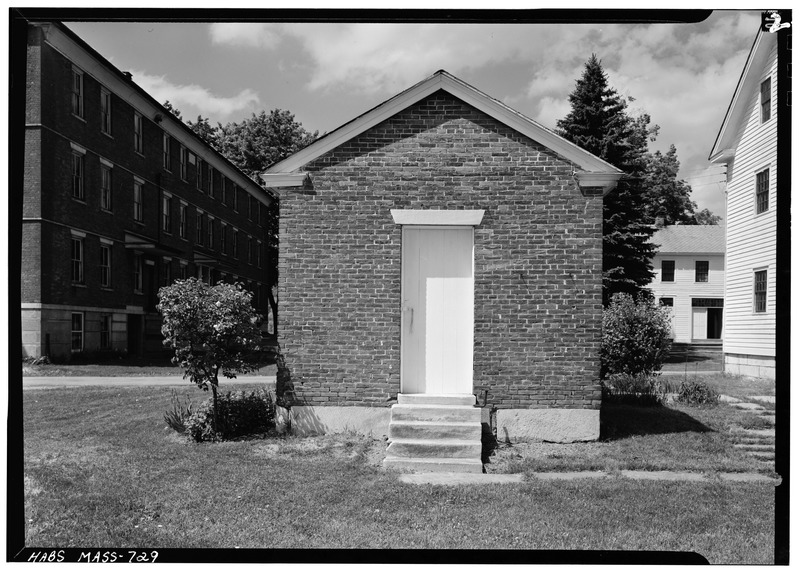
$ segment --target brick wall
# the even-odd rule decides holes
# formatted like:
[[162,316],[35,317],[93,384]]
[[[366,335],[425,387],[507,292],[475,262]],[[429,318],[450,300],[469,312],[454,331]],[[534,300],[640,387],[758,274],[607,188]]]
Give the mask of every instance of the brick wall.
[[[180,276],[180,259],[188,260],[188,274],[195,277],[197,266],[192,262],[196,252],[229,262],[219,269],[242,280],[250,279],[265,292],[269,268],[266,262],[266,247],[262,247],[262,265],[248,263],[246,234],[266,243],[265,217],[249,219],[245,189],[238,188],[238,209],[233,209],[233,182],[227,179],[226,201],[221,202],[222,191],[213,196],[196,188],[196,166],[187,164],[187,179],[182,179],[179,165],[180,143],[173,139],[170,171],[162,167],[162,127],[143,112],[143,153],[134,152],[134,112],[128,92],[111,92],[111,134],[102,133],[100,106],[101,85],[89,69],[83,69],[83,118],[72,115],[71,92],[73,62],[44,42],[41,28],[29,26],[28,44],[27,85],[23,213],[22,301],[76,307],[109,309],[108,312],[127,311],[129,306],[146,306],[146,295],[133,293],[134,251],[125,247],[126,231],[142,235],[171,252],[171,278]],[[71,285],[71,228],[84,233],[84,287]],[[72,197],[72,142],[84,149],[84,200],[77,200]],[[112,241],[112,290],[100,288],[100,238]],[[206,242],[207,220],[204,224],[202,244],[195,242],[197,208],[215,217],[215,241],[210,249]],[[111,162],[112,211],[101,208],[101,158]],[[133,220],[133,196],[134,176],[143,179],[144,224]],[[164,191],[172,193],[171,232],[164,232],[161,225],[161,196]],[[180,200],[187,203],[187,238],[178,236]],[[155,282],[160,286],[162,253],[145,252],[146,258],[155,262]],[[239,259],[232,258],[232,228],[240,230]],[[227,256],[221,253],[220,233],[222,220],[227,223]],[[265,312],[268,303],[263,293],[259,308]],[[68,339],[52,337],[52,341],[66,344]],[[61,335],[62,326],[52,330]],[[218,189],[221,176],[217,173]]]
[[393,223],[389,209],[484,209],[484,221],[475,231],[475,321],[474,386],[490,388],[489,401],[501,408],[599,408],[600,394],[597,382],[601,315],[601,232],[602,198],[599,189],[581,192],[572,178],[573,165],[551,151],[441,91],[412,106],[307,165],[312,181],[303,187],[281,190],[280,277],[281,344],[296,390],[306,404],[385,406],[400,391],[400,323],[401,227]]

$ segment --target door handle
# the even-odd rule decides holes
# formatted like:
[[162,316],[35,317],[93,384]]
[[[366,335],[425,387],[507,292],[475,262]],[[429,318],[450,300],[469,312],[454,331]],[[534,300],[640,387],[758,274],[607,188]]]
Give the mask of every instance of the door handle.
[[411,307],[404,307],[402,312],[410,313],[409,318],[409,332],[413,332],[413,321],[414,309]]

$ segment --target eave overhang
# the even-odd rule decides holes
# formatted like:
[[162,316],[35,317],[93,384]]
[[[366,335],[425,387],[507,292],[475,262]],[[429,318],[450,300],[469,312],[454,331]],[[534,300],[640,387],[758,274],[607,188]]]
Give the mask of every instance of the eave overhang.
[[124,245],[126,249],[169,256],[180,256],[183,252],[179,249],[168,246],[151,239],[144,236],[126,231]]

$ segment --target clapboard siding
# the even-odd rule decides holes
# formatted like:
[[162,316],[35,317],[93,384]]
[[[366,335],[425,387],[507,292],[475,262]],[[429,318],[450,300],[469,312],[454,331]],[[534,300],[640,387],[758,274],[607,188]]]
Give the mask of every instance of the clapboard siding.
[[[777,128],[776,114],[777,89],[777,43],[774,43],[768,59],[768,64],[763,68],[755,90],[747,95],[749,112],[742,123],[733,161],[729,165],[728,175],[726,220],[727,224],[724,338],[723,350],[727,353],[775,357],[775,304],[776,184]],[[765,313],[754,313],[754,271],[767,269],[767,304]],[[760,214],[756,214],[756,174],[769,168],[769,210]],[[772,109],[770,120],[762,124],[760,118],[760,93],[758,87],[767,77],[771,77],[772,93],[771,97]]]
[[[654,256],[653,262],[655,277],[649,287],[652,291],[656,300],[665,297],[673,299],[673,338],[675,342],[687,343],[692,341],[692,298],[724,298],[725,270],[724,255],[681,254],[659,253]],[[708,282],[702,283],[695,282],[695,261],[709,261],[709,277]],[[675,260],[675,282],[662,282],[661,269],[663,260]],[[723,319],[726,310],[727,306],[723,309]]]

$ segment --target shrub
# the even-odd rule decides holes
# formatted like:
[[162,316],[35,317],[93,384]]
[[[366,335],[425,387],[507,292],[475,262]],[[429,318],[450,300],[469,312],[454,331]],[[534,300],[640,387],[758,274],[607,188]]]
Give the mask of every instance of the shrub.
[[692,381],[688,382],[681,382],[678,392],[677,400],[682,403],[698,405],[716,405],[719,403],[720,395],[715,389],[704,382],[697,382]]
[[186,423],[193,413],[193,406],[188,396],[186,397],[187,405],[183,406],[179,401],[176,391],[172,389],[171,401],[173,406],[165,412],[164,419],[168,427],[180,434],[186,433]]
[[218,429],[215,435],[214,422],[213,399],[206,400],[185,422],[190,435],[196,442],[216,440],[225,440],[268,432],[275,424],[275,413],[274,402],[270,394],[265,390],[249,392],[242,391],[234,392],[228,392],[219,396],[217,402],[217,409]]
[[617,293],[611,298],[611,303],[603,312],[601,350],[601,379],[611,374],[626,374],[631,376],[650,375],[660,370],[670,348],[671,314],[668,308],[656,306],[650,299],[642,296],[635,300],[629,294]]
[[633,375],[620,373],[607,376],[601,383],[603,402],[647,406],[662,405],[667,399],[667,390],[654,376],[646,374]]

